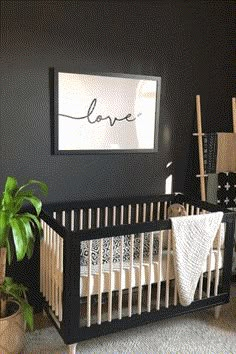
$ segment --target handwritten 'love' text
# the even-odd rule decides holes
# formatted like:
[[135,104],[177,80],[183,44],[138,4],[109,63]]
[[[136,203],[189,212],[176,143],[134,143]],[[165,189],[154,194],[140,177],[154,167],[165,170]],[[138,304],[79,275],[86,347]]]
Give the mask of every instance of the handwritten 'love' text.
[[[109,115],[105,117],[99,114],[93,120],[91,116],[95,108],[97,103],[97,99],[95,98],[94,98],[91,103],[89,107],[86,115],[81,117],[74,117],[69,115],[59,114],[61,116],[69,118],[78,120],[87,119],[90,124],[98,123],[102,121],[107,120],[109,121],[111,127],[113,127],[116,122],[119,121],[124,121],[131,122],[135,120],[137,118],[135,117],[132,118],[132,116],[130,113],[125,116],[126,117],[119,118],[115,117],[113,118]],[[136,116],[140,116],[142,114],[140,113]]]

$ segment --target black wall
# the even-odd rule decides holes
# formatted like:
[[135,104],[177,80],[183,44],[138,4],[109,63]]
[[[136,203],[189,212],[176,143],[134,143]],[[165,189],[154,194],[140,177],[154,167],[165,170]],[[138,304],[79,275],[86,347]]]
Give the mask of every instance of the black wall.
[[[169,173],[174,173],[174,191],[185,191],[189,174],[189,161],[192,149],[192,133],[195,128],[195,94],[201,94],[205,131],[232,130],[231,98],[233,94],[235,78],[233,70],[235,5],[235,1],[174,1],[1,1],[1,50],[2,54],[1,73],[0,161],[0,183],[2,187],[7,175],[15,175],[21,184],[30,178],[44,180],[49,186],[49,194],[46,200],[53,201],[164,193],[165,180]],[[135,154],[56,156],[51,154],[50,110],[49,89],[49,67],[69,68],[91,72],[112,72],[162,76],[162,82],[159,137],[159,151],[155,154]],[[174,162],[168,170],[166,166],[170,161]]]

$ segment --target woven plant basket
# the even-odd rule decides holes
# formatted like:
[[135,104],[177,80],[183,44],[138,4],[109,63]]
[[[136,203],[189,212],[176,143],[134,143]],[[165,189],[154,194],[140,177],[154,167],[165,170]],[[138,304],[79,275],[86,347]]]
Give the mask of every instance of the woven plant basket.
[[7,306],[10,315],[4,318],[0,318],[0,354],[20,353],[24,347],[25,327],[23,317],[20,306],[17,302],[10,300],[12,301],[8,301]]

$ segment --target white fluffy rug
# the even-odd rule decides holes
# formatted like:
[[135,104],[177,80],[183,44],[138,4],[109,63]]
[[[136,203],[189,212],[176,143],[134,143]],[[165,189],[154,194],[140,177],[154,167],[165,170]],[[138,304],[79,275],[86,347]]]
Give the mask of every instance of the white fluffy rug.
[[[228,354],[236,353],[236,298],[232,298],[230,304],[224,305],[222,308],[219,320],[214,320],[214,310],[212,309],[160,321],[144,326],[81,342],[77,346],[77,353],[148,353],[168,354],[173,353],[184,354],[188,353],[203,354]],[[35,331],[31,333],[27,333],[26,342],[25,353],[46,354],[66,353],[67,349],[57,331],[52,327]]]

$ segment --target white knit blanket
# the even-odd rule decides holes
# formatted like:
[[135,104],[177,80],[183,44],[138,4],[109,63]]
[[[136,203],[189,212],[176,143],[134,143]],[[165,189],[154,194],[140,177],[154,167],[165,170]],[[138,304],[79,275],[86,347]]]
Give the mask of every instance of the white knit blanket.
[[200,276],[203,270],[204,263],[205,263],[213,242],[222,220],[223,212],[217,212],[213,213],[189,216],[175,217],[171,218],[173,234],[172,240],[173,244],[173,250],[175,274],[175,278],[177,282],[177,289],[178,291],[180,304],[187,307],[194,300],[194,296]]

